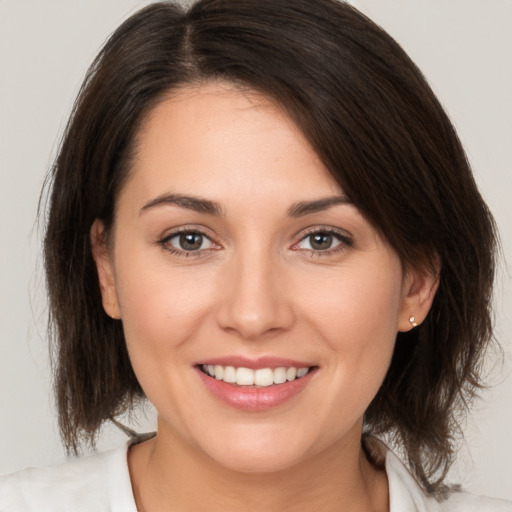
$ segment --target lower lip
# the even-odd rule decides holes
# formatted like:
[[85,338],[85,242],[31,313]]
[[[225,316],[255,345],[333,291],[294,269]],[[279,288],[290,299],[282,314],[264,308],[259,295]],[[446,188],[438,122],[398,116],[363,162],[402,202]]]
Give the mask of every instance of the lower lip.
[[290,400],[301,392],[309,383],[313,374],[316,373],[316,369],[312,369],[303,377],[281,384],[258,388],[259,387],[239,386],[227,383],[221,380],[217,380],[207,375],[198,368],[196,368],[200,378],[208,390],[217,398],[231,407],[249,411],[264,411],[280,405]]

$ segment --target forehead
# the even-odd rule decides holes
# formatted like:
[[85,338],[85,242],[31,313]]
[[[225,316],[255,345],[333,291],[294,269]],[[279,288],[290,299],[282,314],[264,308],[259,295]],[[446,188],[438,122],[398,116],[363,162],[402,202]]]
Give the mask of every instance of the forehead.
[[340,192],[340,187],[327,170],[300,130],[275,102],[253,91],[241,90],[225,83],[208,83],[202,85],[183,87],[160,102],[145,118],[137,135],[135,155],[128,182],[132,183],[139,194],[148,197],[167,192],[191,193],[209,196],[220,200],[228,193],[267,192],[269,198],[277,193],[284,199],[289,195],[301,194],[306,199]]

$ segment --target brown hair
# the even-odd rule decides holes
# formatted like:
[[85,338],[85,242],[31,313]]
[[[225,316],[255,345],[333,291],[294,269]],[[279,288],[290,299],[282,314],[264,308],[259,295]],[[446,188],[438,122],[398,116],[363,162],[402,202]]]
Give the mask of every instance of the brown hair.
[[396,250],[405,267],[441,265],[440,285],[426,322],[408,333],[398,333],[391,366],[382,386],[365,414],[365,432],[386,435],[403,448],[411,467],[427,490],[438,493],[453,457],[457,415],[480,387],[480,359],[492,336],[490,308],[496,241],[493,220],[477,189],[456,132],[419,70],[390,36],[348,4],[332,0],[201,0],[186,10],[169,3],[151,4],[124,22],[109,39],[90,68],[76,102],[50,178],[51,193],[44,251],[56,364],[56,391],[62,437],[67,448],[76,452],[82,440],[93,442],[102,423],[128,409],[143,393],[130,364],[120,321],[109,318],[103,310],[89,236],[92,221],[100,217],[108,229],[113,223],[115,199],[129,171],[134,137],[143,118],[169,91],[186,84],[217,78],[258,91],[276,100],[294,120],[350,199]]

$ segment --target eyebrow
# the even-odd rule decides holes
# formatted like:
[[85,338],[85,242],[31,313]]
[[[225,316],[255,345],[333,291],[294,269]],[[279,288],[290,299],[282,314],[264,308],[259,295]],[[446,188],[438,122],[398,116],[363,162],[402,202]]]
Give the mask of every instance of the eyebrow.
[[299,217],[314,213],[321,212],[338,205],[350,205],[354,203],[345,195],[341,195],[339,196],[334,196],[311,201],[303,201],[293,204],[288,210],[288,216],[296,218]]
[[182,194],[170,193],[159,196],[145,204],[141,209],[141,213],[154,207],[165,205],[174,205],[201,213],[204,213],[216,216],[220,216],[224,214],[222,206],[217,202],[202,198]]
[[[224,216],[224,210],[220,203],[208,199],[176,193],[168,193],[157,197],[144,205],[141,209],[141,213],[152,208],[164,205],[174,205],[200,213],[204,213],[215,216]],[[301,201],[291,205],[287,213],[289,217],[296,218],[323,211],[338,205],[354,204],[346,195],[340,195],[309,201]]]

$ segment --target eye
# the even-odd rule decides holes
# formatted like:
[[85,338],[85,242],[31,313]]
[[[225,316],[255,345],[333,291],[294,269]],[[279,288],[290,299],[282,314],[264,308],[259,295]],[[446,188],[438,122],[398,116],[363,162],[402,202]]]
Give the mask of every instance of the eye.
[[215,245],[207,236],[200,232],[196,231],[182,231],[169,236],[162,240],[162,244],[167,248],[173,252],[194,252],[213,248]]
[[325,251],[333,248],[342,242],[333,235],[333,234],[325,232],[317,232],[308,235],[299,242],[298,246],[303,249],[319,251]]
[[300,240],[293,248],[310,251],[319,252],[333,252],[344,248],[351,245],[351,240],[346,236],[334,231],[328,230],[319,230],[309,233]]

